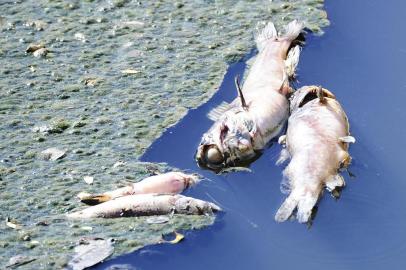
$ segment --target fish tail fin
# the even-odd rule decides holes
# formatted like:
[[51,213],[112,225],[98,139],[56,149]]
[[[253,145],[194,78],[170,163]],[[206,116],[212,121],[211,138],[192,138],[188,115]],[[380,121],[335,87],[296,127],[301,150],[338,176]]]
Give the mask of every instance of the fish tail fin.
[[80,193],[76,196],[80,199],[80,201],[88,205],[96,205],[110,200],[113,198],[109,195],[105,194],[101,194],[97,195],[85,193]]
[[288,24],[286,26],[284,35],[279,36],[274,24],[272,22],[268,22],[264,27],[262,23],[257,25],[257,34],[255,38],[258,50],[262,51],[266,45],[267,41],[276,41],[278,40],[289,41],[289,44],[296,40],[302,32],[304,28],[304,23],[297,20],[293,20]]
[[255,37],[257,47],[260,52],[264,49],[268,40],[276,40],[278,37],[278,35],[275,27],[273,23],[272,22],[268,22],[265,26],[261,28],[260,24],[257,25],[257,32],[256,39]]
[[291,216],[298,205],[298,199],[292,191],[291,193],[285,200],[278,210],[275,216],[275,220],[278,222],[283,222],[285,221]]
[[318,200],[319,196],[319,193],[315,194],[311,192],[309,192],[304,195],[299,202],[297,209],[297,216],[298,222],[302,223],[306,223],[310,221],[312,215],[312,211]]
[[296,208],[298,213],[296,214],[297,220],[301,223],[306,223],[310,221],[312,215],[312,211],[317,202],[319,197],[319,193],[309,192],[296,192],[293,190],[290,194],[285,200],[281,206],[278,210],[275,216],[275,220],[278,222],[282,222],[287,220],[293,213]]
[[296,40],[301,33],[304,28],[304,23],[297,20],[292,20],[285,28],[285,34],[281,37],[284,38],[285,40],[289,40],[292,41]]

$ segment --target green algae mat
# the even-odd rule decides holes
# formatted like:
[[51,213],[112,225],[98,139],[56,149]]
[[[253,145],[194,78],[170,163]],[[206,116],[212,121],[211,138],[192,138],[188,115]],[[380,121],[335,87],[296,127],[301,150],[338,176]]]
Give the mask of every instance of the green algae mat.
[[[114,256],[130,252],[143,246],[159,242],[162,235],[181,229],[196,229],[212,224],[215,217],[174,215],[165,223],[154,222],[142,217],[105,220],[73,221],[65,219],[64,213],[83,207],[75,196],[80,192],[102,192],[140,180],[153,173],[174,170],[163,164],[142,163],[138,159],[147,147],[168,127],[180,120],[190,108],[194,108],[205,102],[216,92],[229,63],[237,61],[254,46],[253,38],[257,24],[271,20],[279,27],[294,19],[304,20],[307,28],[317,34],[322,34],[321,28],[329,24],[322,0],[270,1],[108,1],[6,1],[0,3],[0,171],[0,268],[6,266],[11,258],[17,255],[25,256],[26,262],[18,269],[52,269],[65,267],[74,253],[74,247],[85,237],[115,238]],[[43,151],[54,147],[63,153],[56,158],[45,156]],[[93,177],[93,184],[89,185],[83,180],[87,176]]]

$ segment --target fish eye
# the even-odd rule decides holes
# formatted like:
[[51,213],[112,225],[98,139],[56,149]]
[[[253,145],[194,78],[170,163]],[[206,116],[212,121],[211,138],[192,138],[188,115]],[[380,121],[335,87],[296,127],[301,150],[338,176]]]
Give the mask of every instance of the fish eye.
[[214,146],[213,146],[209,148],[208,148],[205,154],[205,157],[208,162],[214,164],[219,164],[223,162],[223,156],[218,148]]

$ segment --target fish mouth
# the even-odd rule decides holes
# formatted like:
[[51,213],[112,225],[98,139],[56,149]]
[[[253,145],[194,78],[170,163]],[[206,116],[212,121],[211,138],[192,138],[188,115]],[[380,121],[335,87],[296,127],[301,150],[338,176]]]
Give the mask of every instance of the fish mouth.
[[195,158],[199,167],[202,168],[211,170],[215,171],[219,171],[225,167],[226,167],[225,159],[226,161],[226,159],[222,153],[218,148],[216,145],[212,144],[210,145],[200,145],[195,156]]
[[[226,153],[221,153],[218,149],[216,145],[200,145],[195,156],[197,163],[200,168],[210,170],[216,173],[220,173],[224,170],[228,168],[237,167],[249,167],[250,164],[256,160],[261,156],[262,152],[256,151],[250,156],[243,159],[236,157],[232,158],[231,156]],[[208,153],[210,149],[217,149],[221,155],[221,159],[217,160],[210,160]]]

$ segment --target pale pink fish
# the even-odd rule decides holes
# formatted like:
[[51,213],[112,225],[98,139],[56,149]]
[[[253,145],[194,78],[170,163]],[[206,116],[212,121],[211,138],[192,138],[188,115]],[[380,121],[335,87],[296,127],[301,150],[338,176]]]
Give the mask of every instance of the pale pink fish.
[[350,135],[348,119],[343,109],[332,93],[326,89],[315,86],[304,86],[294,93],[291,99],[291,116],[289,116],[287,134],[280,137],[279,141],[287,147],[282,150],[278,163],[291,159],[283,173],[284,177],[282,186],[289,195],[276,213],[275,220],[281,222],[287,220],[297,208],[296,218],[302,223],[308,222],[311,218],[312,211],[320,196],[324,187],[331,192],[345,186],[344,178],[340,174],[340,170],[347,168],[351,161],[348,151],[349,143],[354,143],[355,139]]
[[161,174],[145,178],[143,180],[128,186],[111,191],[106,192],[102,194],[96,194],[96,195],[84,193],[80,193],[78,196],[82,202],[92,205],[96,204],[120,197],[129,195],[144,194],[154,193],[171,194],[178,194],[182,192],[186,189],[198,183],[199,179],[196,175],[186,174],[179,172],[169,172],[167,173]]
[[304,25],[295,20],[286,26],[285,33],[282,37],[278,35],[273,23],[269,22],[259,33],[256,38],[258,53],[241,90],[236,77],[236,85],[239,97],[230,104],[222,105],[210,112],[208,116],[215,122],[212,126],[203,136],[196,154],[196,159],[199,166],[217,171],[227,167],[249,163],[267,146],[269,142],[279,134],[283,128],[289,114],[289,105],[287,97],[291,92],[288,79],[293,77],[299,60],[300,48],[296,43],[298,37],[302,31]]
[[138,195],[129,195],[110,200],[97,205],[91,206],[83,210],[71,213],[67,215],[70,218],[78,219],[99,218],[113,218],[122,217],[145,216],[158,215],[175,214],[198,215],[205,215],[214,213],[222,209],[213,203],[177,194],[176,195],[164,194],[140,194]]

